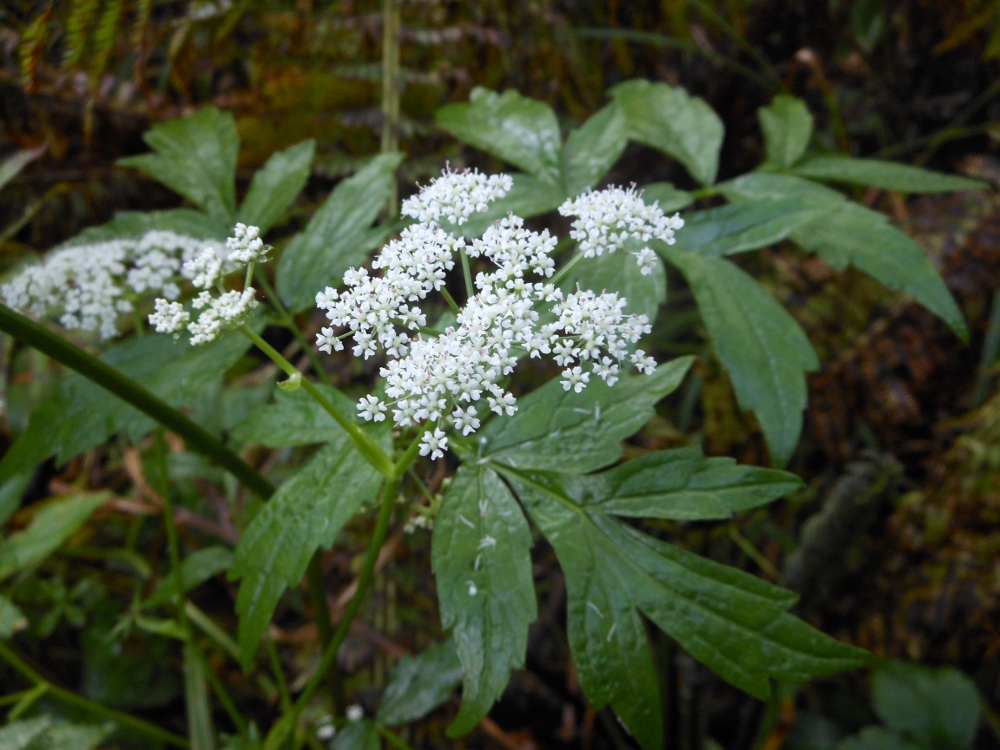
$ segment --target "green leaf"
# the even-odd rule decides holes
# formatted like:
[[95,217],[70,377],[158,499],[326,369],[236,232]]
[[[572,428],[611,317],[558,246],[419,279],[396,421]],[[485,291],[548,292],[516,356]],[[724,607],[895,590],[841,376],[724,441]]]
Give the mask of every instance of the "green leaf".
[[156,152],[120,159],[117,164],[136,168],[190,200],[214,218],[231,226],[235,215],[235,175],[239,144],[239,138],[234,117],[213,107],[204,107],[191,116],[155,125],[142,138]]
[[[84,655],[82,677],[80,683],[81,692],[92,700],[118,708],[149,708],[166,705],[180,695],[182,688],[179,669],[173,666],[173,643],[161,635],[151,635],[139,629],[124,642],[114,634],[112,621],[103,620],[90,625],[83,633],[81,639]],[[164,621],[172,630],[178,631],[173,621]]]
[[908,193],[931,193],[990,189],[989,182],[934,172],[917,167],[872,159],[858,159],[846,156],[825,156],[812,158],[790,171],[797,176],[827,181],[866,185]]
[[[50,727],[26,746],[26,750],[94,750],[114,731],[114,724],[108,723],[101,725],[79,725],[60,723]],[[8,750],[7,746],[0,741],[0,747]]]
[[623,453],[620,442],[636,432],[653,416],[654,404],[679,386],[692,362],[693,357],[682,357],[660,365],[652,375],[625,376],[611,388],[597,379],[580,393],[564,390],[556,378],[519,400],[518,411],[512,416],[491,419],[480,433],[478,456],[520,469],[556,470],[584,473],[609,465],[620,459]]
[[0,640],[4,640],[8,639],[15,633],[27,627],[28,621],[22,612],[7,598],[0,596]]
[[961,750],[970,747],[975,736],[979,718],[979,696],[974,682],[958,670],[952,668],[932,669],[899,661],[883,663],[875,670],[871,682],[873,705],[879,716],[889,727],[918,741],[943,750]]
[[922,248],[908,236],[891,225],[884,215],[848,201],[837,192],[803,179],[779,175],[754,174],[744,176],[722,186],[723,192],[732,200],[784,199],[793,195],[803,202],[828,207],[827,212],[792,232],[791,239],[804,249],[817,254],[836,268],[841,269],[851,264],[871,275],[889,288],[907,293],[932,312],[940,317],[964,340],[968,338],[968,329],[961,312],[944,282]]
[[417,656],[404,656],[394,668],[384,692],[375,720],[384,725],[398,725],[421,718],[445,702],[462,679],[462,670],[453,640],[449,639],[442,643],[430,646]]
[[657,202],[660,208],[665,214],[682,209],[693,203],[695,199],[692,193],[678,189],[672,184],[668,182],[650,183],[642,188],[642,198],[647,205]]
[[[156,426],[152,419],[99,386],[79,375],[71,375],[58,383],[53,394],[32,413],[28,428],[17,440],[0,463],[0,481],[31,470],[40,462],[53,455],[61,463],[102,443],[117,432],[134,441],[149,433]],[[196,347],[162,334],[151,334],[127,341],[105,352],[100,359],[143,385],[172,406],[177,407],[190,402],[235,363],[250,346],[249,340],[239,335],[229,335],[207,345]]]
[[315,152],[315,140],[309,139],[272,155],[264,166],[255,173],[248,192],[237,214],[237,220],[246,224],[259,226],[262,235],[279,221],[303,188],[311,172],[311,167]]
[[630,517],[650,517],[681,520],[729,519],[733,513],[761,506],[800,488],[802,483],[798,477],[787,472],[737,464],[730,458],[706,458],[696,445],[679,449],[653,452],[600,474],[575,477],[563,476],[561,482],[576,503],[615,515]]
[[450,104],[437,111],[435,118],[438,125],[462,142],[492,154],[532,175],[554,184],[560,184],[560,160],[561,136],[555,114],[546,103],[521,96],[516,90],[507,90],[502,95],[477,86],[472,92],[468,103]]
[[23,494],[31,479],[31,475],[28,473],[15,476],[0,485],[0,526],[4,523],[16,512],[20,505]]
[[[236,608],[240,616],[238,640],[243,665],[246,669],[252,661],[276,606],[284,590],[300,581],[313,554],[319,548],[332,546],[344,525],[356,514],[365,502],[374,500],[382,476],[354,449],[346,433],[340,431],[293,476],[281,486],[250,524],[241,537],[229,575],[231,579],[241,579]],[[380,430],[378,442],[387,450],[391,449],[388,430]]]
[[773,462],[778,466],[784,465],[796,447],[802,426],[802,412],[806,405],[807,390],[804,372],[818,369],[819,362],[801,327],[777,301],[748,275],[732,263],[723,259],[698,255],[660,244],[668,260],[683,273],[695,296],[699,311],[720,362],[728,372],[741,408],[754,411],[769,446]]
[[863,729],[859,734],[845,738],[836,745],[836,750],[932,750],[926,745],[913,743],[901,737],[895,732],[880,726],[871,726]]
[[11,723],[4,727],[0,728],[0,747],[4,750],[25,750],[35,738],[43,734],[47,728],[51,726],[52,720],[45,715],[30,719]]
[[[229,569],[233,559],[233,553],[224,547],[214,546],[196,551],[181,562],[180,569],[181,586],[182,592],[186,592],[198,586],[219,573]],[[152,595],[142,603],[144,607],[156,607],[170,602],[175,593],[175,586],[174,575],[171,571],[160,583]]]
[[[607,253],[581,261],[569,273],[561,286],[564,291],[570,292],[575,290],[577,284],[598,293],[606,291],[618,293],[620,297],[627,300],[626,312],[634,314],[644,314],[650,322],[655,320],[659,307],[667,298],[666,270],[657,256],[654,261],[652,273],[644,275],[633,257],[622,251],[613,253]],[[625,246],[641,247],[641,243],[630,239]]]
[[376,725],[369,720],[363,719],[358,721],[351,722],[339,730],[335,736],[331,746],[333,750],[380,750],[381,746],[379,735]]
[[[301,446],[327,442],[338,439],[344,431],[323,408],[305,390],[293,391],[275,390],[275,403],[258,409],[232,430],[232,437],[237,440],[262,445],[273,448]],[[317,388],[345,415],[356,414],[356,403],[338,390],[319,384]]]
[[796,97],[782,94],[774,98],[770,106],[759,108],[757,115],[764,136],[766,152],[766,163],[781,168],[789,168],[802,157],[809,143],[813,128],[813,119],[804,102]]
[[464,676],[461,710],[448,729],[448,736],[455,737],[470,732],[489,711],[508,683],[510,670],[523,667],[526,652],[528,627],[538,616],[530,562],[531,533],[519,505],[496,473],[482,466],[462,466],[446,493],[440,513],[435,521],[432,542],[432,567],[436,577],[442,622],[445,628],[451,628]]
[[96,508],[108,499],[109,493],[103,492],[94,494],[58,498],[47,503],[35,516],[27,528],[0,540],[0,581],[16,572],[36,566],[56,550],[86,521]]
[[42,148],[28,149],[23,149],[15,152],[1,162],[0,163],[0,191],[15,177],[32,161],[40,156],[45,151],[44,145]]
[[203,663],[196,653],[192,644],[186,643],[184,647],[184,660],[183,664],[185,683],[185,698],[188,732],[191,744],[191,750],[214,750],[215,743],[210,701]]
[[303,231],[295,236],[284,249],[278,263],[276,279],[277,292],[291,311],[297,313],[315,305],[315,295],[329,285],[336,286],[341,283],[344,271],[367,260],[367,243],[372,223],[384,207],[394,181],[394,171],[404,158],[403,154],[394,152],[376,156],[353,176],[339,183],[323,205],[312,217]]
[[691,97],[682,89],[643,80],[633,80],[615,86],[610,93],[624,112],[630,138],[664,152],[680,161],[694,178],[704,185],[715,183],[724,131],[723,123],[711,107],[701,98]]
[[505,217],[510,213],[525,219],[544,214],[557,209],[568,197],[562,187],[524,173],[513,173],[513,187],[505,197],[491,204],[486,211],[474,214],[461,226],[452,230],[468,238],[478,238],[497,220]]
[[221,221],[196,210],[182,209],[147,212],[128,211],[116,213],[111,221],[99,226],[87,228],[63,245],[97,242],[122,238],[136,238],[152,230],[172,231],[176,233],[201,239],[225,240],[232,228],[228,223]]
[[595,185],[617,161],[627,145],[628,133],[624,116],[616,104],[612,103],[590,117],[584,124],[569,135],[562,152],[562,183],[568,195],[574,197]]
[[700,255],[720,257],[770,246],[788,237],[796,230],[816,219],[830,213],[832,207],[818,204],[813,200],[794,198],[774,199],[766,198],[742,202],[686,214],[684,227],[676,233],[677,247]]
[[658,688],[639,612],[645,614],[685,649],[731,683],[764,700],[770,693],[770,678],[796,682],[858,666],[868,658],[867,653],[828,638],[784,612],[797,597],[737,569],[724,566],[648,536],[602,512],[599,506],[579,504],[573,495],[580,478],[548,473],[503,470],[528,511],[553,546],[566,576],[568,595],[568,634],[580,684],[596,709],[609,703],[644,748],[661,748],[663,740]]

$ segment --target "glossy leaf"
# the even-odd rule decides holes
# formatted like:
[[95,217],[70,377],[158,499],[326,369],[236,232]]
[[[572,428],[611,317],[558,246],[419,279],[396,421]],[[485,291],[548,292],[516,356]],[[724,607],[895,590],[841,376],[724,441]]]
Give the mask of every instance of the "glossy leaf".
[[813,201],[794,198],[748,200],[747,201],[685,214],[685,225],[676,235],[677,247],[702,255],[719,257],[770,246],[786,238],[796,230],[810,222],[829,213],[831,208]]
[[754,411],[769,446],[773,462],[778,466],[785,465],[796,446],[802,428],[802,412],[806,405],[807,391],[804,372],[817,369],[819,363],[808,340],[799,325],[779,303],[747,274],[729,261],[695,254],[661,244],[669,261],[683,273],[695,296],[699,311],[719,360],[728,372],[741,409]]
[[8,639],[15,633],[27,627],[28,621],[22,612],[8,599],[0,594],[0,639]]
[[715,112],[703,99],[690,96],[682,89],[643,80],[633,80],[618,85],[609,92],[620,106],[625,116],[630,138],[664,152],[680,161],[694,178],[703,184],[709,185],[715,182],[724,131],[723,123]]
[[[341,431],[278,489],[246,529],[241,537],[230,572],[230,579],[241,579],[236,608],[240,617],[238,639],[242,663],[246,669],[252,661],[279,599],[287,587],[296,585],[300,581],[313,554],[318,549],[332,546],[344,525],[357,513],[363,504],[375,498],[382,477],[354,448],[346,434]],[[383,448],[390,449],[388,430],[380,430],[378,436]]]
[[444,642],[430,646],[417,656],[404,656],[393,669],[382,697],[375,721],[385,725],[403,724],[423,717],[446,701],[454,690],[462,681],[462,668],[452,638]]
[[612,103],[593,115],[582,125],[568,136],[561,156],[562,170],[562,183],[568,195],[574,197],[597,184],[619,158],[627,145],[628,133],[625,118],[617,105]]
[[349,268],[365,263],[367,256],[371,225],[384,207],[395,178],[393,174],[405,155],[394,152],[376,156],[354,175],[338,184],[320,209],[315,212],[303,231],[293,237],[279,258],[276,275],[276,290],[290,310],[297,313],[315,305],[315,296],[327,286],[340,286],[344,274]]
[[517,91],[510,89],[501,94],[478,87],[473,90],[468,103],[449,104],[436,112],[436,123],[462,142],[492,154],[534,176],[554,184],[560,184],[560,159],[561,137],[555,113],[546,103],[521,96]]
[[[290,392],[275,389],[275,402],[258,409],[232,430],[232,437],[237,440],[274,448],[310,445],[338,439],[343,433],[342,429],[324,409],[303,389]],[[350,416],[356,414],[356,403],[336,389],[321,384],[316,387],[344,414]]]
[[436,577],[443,627],[451,629],[464,677],[461,709],[448,730],[449,737],[468,733],[487,714],[508,683],[511,669],[524,667],[528,627],[538,616],[529,553],[532,542],[530,530],[518,504],[495,472],[482,466],[462,466],[447,491],[440,512],[435,521],[432,542],[432,567]]
[[619,516],[661,518],[679,520],[729,519],[733,513],[761,506],[800,488],[802,483],[798,477],[783,471],[736,464],[732,458],[706,458],[697,445],[673,450],[656,451],[599,474],[574,477],[566,475],[560,480],[566,494],[578,504]]
[[[54,454],[59,463],[102,443],[117,432],[134,441],[149,433],[156,426],[152,419],[104,389],[79,375],[71,375],[59,381],[52,395],[32,412],[28,428],[15,442],[0,463],[0,481],[33,469],[38,464]],[[100,359],[143,385],[172,406],[176,407],[192,401],[236,362],[250,346],[249,340],[235,333],[203,346],[191,347],[185,340],[176,341],[167,335],[151,334],[130,340],[105,352]]]
[[511,213],[525,219],[541,215],[556,210],[568,197],[562,186],[522,173],[513,173],[513,187],[505,197],[491,204],[487,211],[473,214],[466,223],[456,228],[452,227],[455,233],[470,238],[480,237],[491,224]]
[[622,455],[621,441],[638,431],[653,415],[656,403],[679,386],[692,362],[693,357],[682,357],[660,365],[653,375],[632,375],[624,377],[611,388],[595,378],[581,393],[564,390],[556,378],[519,400],[518,410],[513,416],[490,420],[479,434],[478,455],[515,468],[585,473],[615,463]]
[[816,253],[834,267],[841,269],[851,264],[871,275],[889,288],[907,293],[945,321],[963,339],[967,338],[968,330],[962,314],[942,279],[922,248],[909,237],[891,225],[884,215],[848,201],[839,193],[804,179],[779,175],[752,174],[744,176],[722,186],[723,192],[732,200],[786,199],[797,195],[797,200],[828,207],[827,213],[805,224],[791,234],[791,239],[805,250]]
[[134,167],[192,201],[215,219],[231,224],[235,215],[235,175],[239,144],[239,138],[234,117],[213,107],[203,107],[192,116],[154,125],[142,138],[155,152],[125,158],[118,161],[119,166]]
[[248,192],[236,215],[238,221],[259,227],[262,235],[279,221],[301,191],[310,175],[315,149],[315,140],[309,139],[272,155],[264,166],[255,173]]
[[975,736],[979,720],[979,696],[974,681],[954,668],[931,669],[903,662],[888,662],[879,666],[872,675],[871,685],[874,708],[883,722],[893,729],[925,744],[944,750],[961,750],[970,747]]
[[36,566],[59,548],[90,516],[100,505],[108,499],[109,493],[103,492],[97,494],[62,497],[50,501],[36,514],[27,528],[0,540],[0,581],[17,572]]
[[[660,305],[667,299],[666,270],[658,257],[654,259],[652,273],[643,275],[633,255],[620,250],[614,253],[608,253],[581,261],[569,273],[561,286],[564,291],[572,292],[577,286],[597,292],[615,292],[628,301],[624,311],[633,314],[645,314],[651,323],[655,319]],[[639,249],[644,245],[630,239],[626,244]]]
[[[219,545],[198,550],[186,557],[180,564],[181,592],[186,592],[198,586],[221,572],[228,570],[233,561],[233,552]],[[175,593],[174,575],[171,571],[160,583],[154,593],[142,603],[147,607],[159,606],[170,602]]]
[[[770,693],[769,678],[798,682],[860,665],[869,658],[867,653],[830,639],[784,612],[797,597],[739,570],[721,565],[646,535],[603,513],[599,507],[578,505],[565,483],[566,477],[557,474],[503,470],[528,511],[554,547],[566,577],[568,593],[568,634],[580,683],[595,709],[609,703],[644,748],[661,748],[663,740],[658,689],[639,613],[645,614],[689,652],[734,685],[764,700]],[[580,478],[570,477],[571,487]]]
[[374,723],[369,720],[364,719],[351,722],[339,730],[335,736],[331,746],[332,750],[380,750],[381,745],[378,731]]
[[672,184],[668,182],[650,183],[642,188],[642,198],[647,205],[657,202],[664,214],[678,211],[693,203],[695,199],[692,193],[678,189]]
[[805,152],[811,138],[813,127],[813,119],[804,102],[796,97],[782,94],[775,97],[770,105],[759,109],[757,115],[764,136],[766,153],[766,163],[781,168],[788,168],[797,162]]
[[794,175],[811,179],[865,185],[908,193],[933,193],[972,190],[988,190],[991,186],[984,181],[934,172],[917,167],[872,159],[859,159],[841,155],[812,158],[791,170]]
[[35,738],[39,737],[52,725],[52,720],[46,716],[40,716],[34,718],[10,723],[0,729],[0,747],[4,750],[26,750]]

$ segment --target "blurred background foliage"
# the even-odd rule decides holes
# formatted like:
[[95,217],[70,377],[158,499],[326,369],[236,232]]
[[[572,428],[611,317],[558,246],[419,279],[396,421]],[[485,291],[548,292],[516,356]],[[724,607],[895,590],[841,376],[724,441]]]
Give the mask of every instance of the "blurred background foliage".
[[[824,630],[887,657],[955,667],[973,679],[984,702],[975,747],[998,747],[999,723],[989,707],[1000,705],[1000,401],[995,384],[1000,332],[1000,201],[993,192],[911,199],[872,189],[854,196],[892,216],[934,259],[971,324],[972,342],[963,345],[934,317],[852,270],[842,272],[779,245],[747,263],[806,329],[824,366],[811,377],[806,434],[791,468],[807,478],[808,489],[785,504],[723,525],[673,524],[670,531],[691,548],[803,592],[800,612]],[[495,170],[500,164],[458,144],[434,125],[435,110],[466,99],[474,86],[508,89],[551,103],[568,129],[602,107],[608,87],[636,76],[668,82],[706,99],[726,124],[720,179],[744,173],[763,161],[756,111],[783,90],[806,100],[825,148],[971,174],[1000,185],[1000,4],[992,0],[499,0],[409,0],[399,5],[400,107],[396,136],[409,157],[399,172],[403,194],[448,162]],[[379,150],[382,130],[383,5],[376,0],[5,0],[0,9],[0,157],[27,148],[34,159],[0,191],[0,272],[124,211],[178,206],[175,194],[114,162],[145,150],[140,136],[153,124],[212,105],[235,113],[241,139],[240,188],[272,152],[313,137],[319,149],[307,190],[275,237],[299,227],[337,182]],[[767,707],[726,686],[656,633],[672,747],[830,748],[880,718],[869,707],[866,683],[855,674],[818,682]],[[518,748],[627,748],[627,741],[604,712],[595,715],[581,700],[560,630],[565,588],[550,550],[534,556],[544,610],[530,637],[528,669],[518,674],[472,746]],[[56,563],[49,578],[32,583],[36,636],[53,635],[66,653],[48,650],[49,664],[115,706],[131,701],[121,679],[134,676],[155,639],[134,633],[126,656],[109,657],[100,634],[115,626],[114,568]],[[379,585],[371,628],[352,636],[342,661],[357,674],[348,687],[359,694],[384,682],[387,661],[419,645],[419,633],[437,628],[426,539],[396,536],[397,551]],[[705,358],[682,402],[646,427],[633,452],[703,440],[707,451],[759,463],[766,458],[754,420],[740,414],[725,374]],[[126,453],[116,449],[48,469],[36,497],[73,483],[122,488],[142,476]],[[656,334],[661,355],[691,352],[699,324],[688,293],[671,279],[671,295]],[[43,359],[22,351],[10,382],[8,429],[18,432],[53,372]],[[614,183],[669,181],[692,188],[681,167],[633,143],[608,177]],[[278,636],[287,661],[307,666],[316,634],[291,612]],[[174,681],[143,672],[145,707],[183,716]],[[242,702],[269,716],[264,679],[218,668]],[[328,570],[348,582],[363,524],[329,555]],[[120,519],[88,530],[84,548],[139,533]],[[199,594],[201,604],[219,618],[228,610],[218,579]],[[409,739],[445,748],[441,727],[430,724]],[[871,732],[855,736],[853,747],[887,747]],[[833,553],[814,540],[837,538]],[[83,638],[68,637],[69,628],[85,626]],[[362,375],[345,364],[341,376]],[[84,649],[83,675],[74,661]]]

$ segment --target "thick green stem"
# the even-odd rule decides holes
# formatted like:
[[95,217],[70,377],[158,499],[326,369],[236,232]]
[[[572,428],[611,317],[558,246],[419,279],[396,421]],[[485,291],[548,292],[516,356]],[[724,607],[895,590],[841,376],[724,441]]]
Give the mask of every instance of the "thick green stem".
[[182,437],[190,448],[212,459],[235,476],[244,485],[263,498],[268,498],[275,490],[274,486],[262,475],[246,463],[233,451],[199,425],[140,385],[105,363],[66,341],[29,319],[0,304],[0,330],[39,350],[44,354],[72,369],[101,387],[140,410],[171,431]]
[[24,677],[36,685],[45,685],[48,693],[65,704],[78,707],[94,715],[108,719],[149,739],[182,748],[189,748],[190,745],[186,739],[145,721],[112,709],[53,684],[43,677],[3,642],[0,640],[0,657]]
[[350,419],[342,414],[330,400],[311,382],[301,377],[301,373],[276,350],[245,324],[236,329],[246,336],[293,380],[301,383],[301,387],[343,428],[364,458],[377,470],[386,477],[393,471],[392,461],[380,447]]

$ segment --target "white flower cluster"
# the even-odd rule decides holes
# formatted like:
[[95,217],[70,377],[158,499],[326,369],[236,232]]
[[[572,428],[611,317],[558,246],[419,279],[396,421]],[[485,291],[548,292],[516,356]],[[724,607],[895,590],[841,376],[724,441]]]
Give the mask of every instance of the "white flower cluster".
[[[615,294],[579,290],[567,294],[549,282],[525,280],[528,273],[551,279],[556,267],[550,255],[558,241],[547,232],[537,233],[525,228],[522,219],[513,215],[496,223],[471,244],[444,231],[436,220],[442,216],[457,224],[472,214],[506,193],[511,181],[489,178],[479,174],[446,171],[408,203],[411,215],[429,217],[386,245],[371,265],[382,274],[376,277],[363,268],[349,270],[343,278],[347,288],[340,292],[330,287],[317,295],[317,305],[325,310],[332,327],[323,328],[316,338],[321,351],[343,350],[343,339],[353,335],[355,356],[371,357],[381,348],[390,358],[381,369],[388,403],[371,394],[361,399],[356,407],[364,420],[383,421],[390,406],[396,426],[426,425],[419,452],[434,459],[443,456],[449,441],[443,425],[449,423],[466,436],[480,428],[478,405],[484,400],[491,411],[512,415],[517,409],[516,399],[498,383],[513,370],[520,356],[538,357],[550,354],[563,370],[563,389],[581,392],[593,374],[612,385],[619,378],[621,362],[629,361],[641,371],[651,373],[657,364],[640,349],[630,354],[627,348],[650,330],[648,318],[623,313],[626,302]],[[416,304],[444,285],[445,274],[455,266],[455,253],[489,259],[497,268],[491,273],[479,273],[474,282],[476,292],[458,313],[456,323],[440,333],[426,330],[426,316]],[[535,307],[548,302],[554,321],[542,324]]]
[[[185,327],[191,335],[190,344],[198,345],[215,340],[220,335],[244,322],[258,305],[255,289],[246,283],[243,291],[227,291],[220,287],[224,269],[239,264],[248,266],[246,276],[247,282],[251,279],[253,263],[266,261],[270,246],[265,245],[259,237],[259,228],[240,223],[235,226],[233,236],[227,240],[225,247],[228,253],[223,260],[212,248],[206,248],[183,264],[183,272],[201,292],[191,303],[193,308],[201,311],[196,320],[181,303],[160,298],[155,300],[155,310],[149,317],[150,322],[158,332],[173,334],[176,338]],[[210,290],[215,286],[219,295],[214,297]]]
[[187,264],[198,254],[210,255],[220,263],[224,253],[223,244],[212,240],[201,240],[167,231],[149,231],[137,240],[121,239],[67,247],[50,252],[41,264],[30,266],[0,288],[0,297],[13,309],[38,317],[56,315],[61,325],[70,330],[98,331],[104,340],[117,334],[116,323],[121,315],[131,313],[140,297],[149,293],[157,293],[168,299],[176,299],[180,292],[179,281],[192,277],[186,269]]
[[[578,242],[580,250],[586,258],[599,256],[604,252],[612,253],[621,248],[629,238],[645,242],[655,237],[671,245],[675,243],[674,231],[684,226],[684,220],[677,214],[671,217],[665,216],[657,202],[647,206],[633,186],[627,189],[612,187],[599,191],[591,190],[563,203],[558,210],[561,215],[578,217],[572,223],[570,237]],[[635,254],[643,275],[651,274],[655,266],[655,253],[647,246]]]

